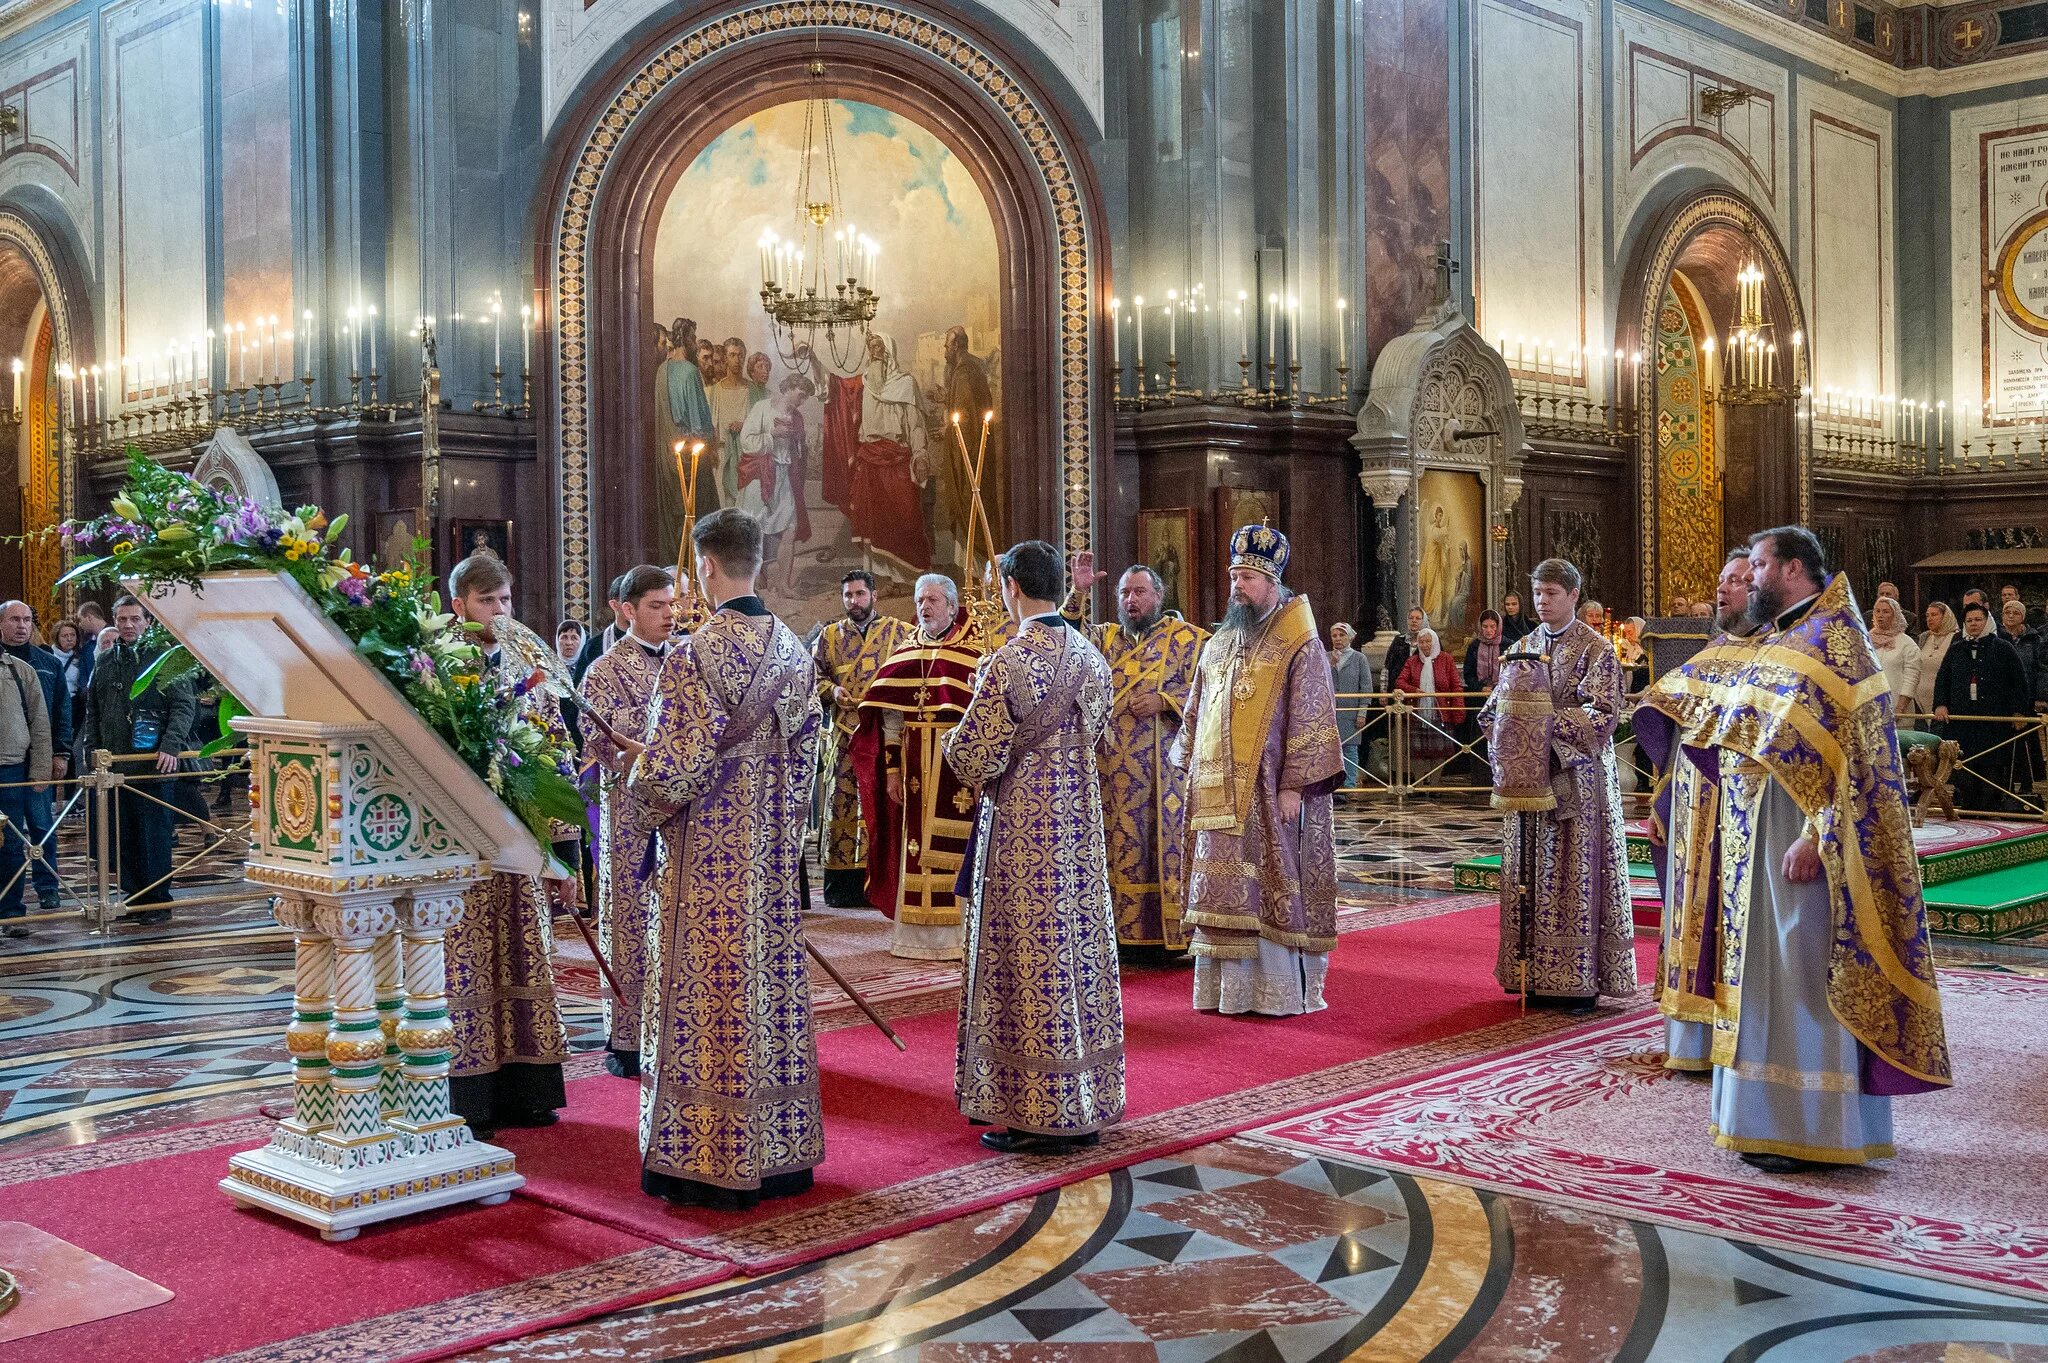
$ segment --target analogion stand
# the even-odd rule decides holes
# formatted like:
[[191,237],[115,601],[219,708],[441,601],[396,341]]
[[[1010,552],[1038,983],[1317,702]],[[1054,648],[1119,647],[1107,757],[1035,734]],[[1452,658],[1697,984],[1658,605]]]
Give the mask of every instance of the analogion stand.
[[252,835],[246,878],[275,895],[275,917],[295,935],[295,1005],[285,1041],[293,1063],[293,1110],[264,1148],[235,1155],[220,1186],[234,1201],[316,1227],[327,1240],[349,1240],[364,1225],[460,1202],[502,1203],[523,1181],[508,1150],[478,1140],[449,1106],[450,1024],[446,998],[445,935],[461,918],[464,891],[484,874],[538,874],[544,854],[528,831],[295,584],[281,573],[209,574],[199,588],[162,588],[150,601],[159,619],[249,711],[233,723],[250,740]]

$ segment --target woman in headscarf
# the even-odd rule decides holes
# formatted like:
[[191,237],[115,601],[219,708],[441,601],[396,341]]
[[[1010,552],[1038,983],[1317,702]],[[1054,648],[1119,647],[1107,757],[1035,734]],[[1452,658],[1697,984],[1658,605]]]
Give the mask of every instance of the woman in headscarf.
[[1458,667],[1443,650],[1436,631],[1426,627],[1418,631],[1416,650],[1403,665],[1395,686],[1401,691],[1415,697],[1415,715],[1411,723],[1411,751],[1417,761],[1410,779],[1430,778],[1441,785],[1447,777],[1431,770],[1459,747],[1457,735],[1467,715]]
[[[1870,616],[1869,635],[1874,654],[1885,674],[1893,695],[1895,712],[1917,709],[1921,666],[1921,650],[1909,634],[1904,610],[1894,598],[1880,597],[1873,603]],[[1911,719],[1899,718],[1898,728],[1913,728]]]
[[1945,602],[1935,601],[1928,605],[1925,616],[1927,628],[1920,638],[1919,649],[1920,670],[1913,696],[1913,709],[1921,716],[1931,714],[1934,703],[1934,685],[1944,659],[1958,632],[1958,622],[1952,610]]

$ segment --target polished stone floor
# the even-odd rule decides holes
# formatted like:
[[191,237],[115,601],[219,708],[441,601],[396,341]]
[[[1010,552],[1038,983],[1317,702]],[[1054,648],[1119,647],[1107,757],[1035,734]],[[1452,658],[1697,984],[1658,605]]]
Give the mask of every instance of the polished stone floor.
[[[469,1354],[468,1359],[567,1360],[926,1358],[936,1363],[1476,1359],[1515,1363],[1602,1359],[1924,1363],[2011,1359],[2048,1363],[2048,1306],[1291,1152],[1237,1138],[1139,1165],[767,1278],[734,1282]],[[76,913],[32,917],[27,937],[0,940],[0,1159],[258,1111],[286,1096],[282,1041],[291,984],[290,942],[253,899],[180,908],[169,927],[91,933]],[[1451,890],[1451,863],[1494,846],[1498,819],[1473,802],[1357,800],[1339,812],[1346,927],[1373,915],[1433,913],[1473,903]],[[953,969],[894,961],[872,915],[818,911],[810,935],[888,1013],[950,1006]],[[593,1069],[599,1044],[595,973],[579,940],[563,925],[558,963],[580,1069]],[[816,989],[820,1026],[862,1025],[842,995],[825,983]],[[231,868],[213,864],[197,893],[218,900]],[[2022,952],[2017,967],[2048,963]]]

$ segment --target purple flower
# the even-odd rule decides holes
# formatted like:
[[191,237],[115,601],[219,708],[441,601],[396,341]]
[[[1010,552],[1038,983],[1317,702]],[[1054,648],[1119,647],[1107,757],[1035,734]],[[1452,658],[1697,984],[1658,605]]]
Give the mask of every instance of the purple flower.
[[366,604],[368,594],[366,580],[352,577],[343,580],[339,587],[340,593],[354,604],[360,606]]

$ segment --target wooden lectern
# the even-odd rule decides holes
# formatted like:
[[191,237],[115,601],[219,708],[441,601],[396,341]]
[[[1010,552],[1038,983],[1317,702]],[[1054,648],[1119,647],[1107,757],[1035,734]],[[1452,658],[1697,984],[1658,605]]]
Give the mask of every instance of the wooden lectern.
[[464,890],[488,873],[538,874],[545,854],[531,834],[294,581],[280,573],[249,571],[207,575],[200,589],[160,586],[149,600],[155,615],[248,711],[232,723],[249,740],[252,837],[246,879],[273,894],[276,919],[295,934],[295,998],[286,1044],[293,1061],[294,1109],[265,1148],[235,1155],[221,1187],[233,1200],[317,1227],[328,1240],[350,1239],[366,1224],[463,1201],[502,1202],[523,1183],[509,1151],[477,1140],[448,1104],[450,1026],[445,995],[444,936],[462,914]]

